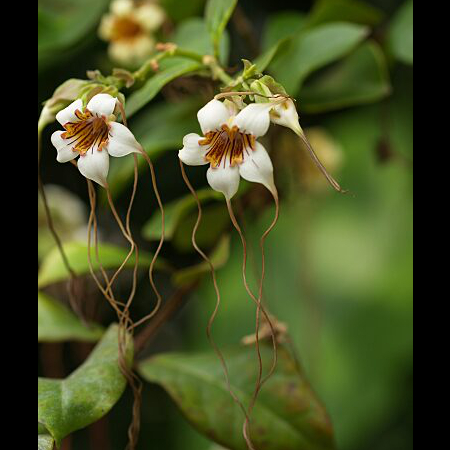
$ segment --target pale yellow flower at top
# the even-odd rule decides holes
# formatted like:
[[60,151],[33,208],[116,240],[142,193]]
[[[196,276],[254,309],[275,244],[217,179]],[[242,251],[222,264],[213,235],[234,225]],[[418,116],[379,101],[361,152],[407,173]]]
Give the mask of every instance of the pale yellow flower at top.
[[159,5],[151,1],[114,0],[110,6],[110,12],[103,16],[99,29],[99,34],[100,38],[110,43],[108,50],[110,58],[116,62],[128,66],[135,66],[140,64],[153,53],[155,47],[156,41],[154,34],[161,26],[165,19],[165,12]]

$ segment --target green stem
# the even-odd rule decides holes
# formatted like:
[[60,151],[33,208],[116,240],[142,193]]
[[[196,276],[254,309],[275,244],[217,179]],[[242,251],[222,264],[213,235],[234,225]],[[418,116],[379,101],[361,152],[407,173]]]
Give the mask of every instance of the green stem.
[[161,61],[167,58],[177,57],[181,57],[193,60],[199,62],[203,64],[203,56],[195,52],[178,48],[179,47],[174,46],[173,48],[169,49],[158,54],[144,63],[141,68],[133,73],[133,77],[137,80],[144,80],[148,77],[150,73],[154,72],[155,65],[156,65]]

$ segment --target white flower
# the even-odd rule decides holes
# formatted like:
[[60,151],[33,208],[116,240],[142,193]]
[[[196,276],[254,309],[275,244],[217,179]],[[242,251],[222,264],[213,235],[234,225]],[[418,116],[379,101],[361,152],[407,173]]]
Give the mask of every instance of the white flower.
[[115,122],[116,118],[113,114],[117,103],[117,99],[107,94],[99,94],[94,96],[83,110],[81,100],[77,100],[56,115],[56,118],[66,131],[56,131],[50,139],[57,150],[57,161],[61,163],[69,162],[80,156],[77,164],[80,171],[85,177],[96,182],[106,188],[109,169],[109,156],[118,157],[126,156],[132,153],[137,153],[141,151],[141,147],[129,129],[123,125]]
[[256,139],[266,134],[270,125],[270,111],[274,103],[250,104],[235,116],[230,111],[220,100],[213,100],[198,112],[198,118],[204,137],[194,134],[187,135],[184,139],[184,148],[179,151],[179,157],[183,163],[193,166],[210,164],[207,174],[208,182],[213,189],[223,193],[228,200],[235,195],[239,187],[240,177],[251,182],[261,183],[276,196],[276,189],[274,183],[272,162],[266,150]]
[[293,99],[286,99],[285,101],[274,106],[270,114],[272,122],[278,125],[283,126],[289,128],[293,131],[299,136],[303,135],[303,131],[300,125],[299,120],[299,116],[295,105]]
[[137,65],[150,56],[154,50],[156,42],[153,33],[160,28],[165,19],[165,14],[163,9],[159,6],[151,2],[143,2],[137,5],[131,0],[114,0],[111,4],[109,13],[103,16],[99,29],[99,36],[104,40],[111,43],[108,50],[111,58],[116,61],[128,65]]

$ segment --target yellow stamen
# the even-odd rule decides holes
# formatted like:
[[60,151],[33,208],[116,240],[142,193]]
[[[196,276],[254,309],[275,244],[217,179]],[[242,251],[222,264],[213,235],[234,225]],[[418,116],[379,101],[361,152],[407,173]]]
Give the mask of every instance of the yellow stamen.
[[87,109],[85,109],[84,113],[78,110],[75,111],[75,115],[79,120],[76,122],[69,122],[64,125],[66,131],[60,136],[64,139],[71,140],[70,144],[73,144],[73,150],[83,156],[89,149],[101,151],[107,145],[109,136],[109,128],[105,120],[101,117],[94,115]]
[[204,139],[200,140],[199,145],[210,147],[205,157],[207,161],[211,163],[212,167],[218,168],[223,162],[223,166],[226,167],[227,160],[232,167],[241,164],[244,160],[246,152],[248,155],[250,150],[255,150],[256,142],[256,138],[252,135],[242,133],[236,125],[230,129],[228,125],[224,124],[220,131],[215,131],[207,133]]

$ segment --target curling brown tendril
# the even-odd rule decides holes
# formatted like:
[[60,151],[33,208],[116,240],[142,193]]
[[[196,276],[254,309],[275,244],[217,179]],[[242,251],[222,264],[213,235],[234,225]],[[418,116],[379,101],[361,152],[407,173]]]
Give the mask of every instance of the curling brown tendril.
[[[151,313],[141,319],[132,325],[130,331],[143,324],[154,317],[158,312],[162,303],[162,297],[158,289],[154,280],[154,271],[156,262],[161,252],[165,239],[165,212],[159,191],[154,166],[150,158],[142,147],[140,149],[140,153],[144,158],[148,164],[151,176],[153,190],[161,213],[161,236],[159,244],[152,259],[149,269],[149,280],[153,290],[157,299],[157,303]],[[125,126],[128,126],[125,110],[122,103],[118,102],[118,106],[122,116],[122,120]],[[135,180],[138,172],[137,155],[134,153],[135,163]],[[129,220],[127,220],[127,228],[129,231]]]
[[[225,359],[220,349],[214,340],[212,334],[212,327],[217,316],[221,301],[221,296],[214,265],[210,259],[198,245],[196,239],[197,232],[201,223],[203,214],[200,200],[187,175],[185,169],[183,162],[179,160],[182,176],[185,183],[195,200],[198,208],[198,217],[192,232],[192,242],[193,246],[197,252],[209,266],[216,297],[216,304],[208,322],[206,331],[207,337],[221,364],[223,371],[228,391],[236,404],[237,404],[244,414],[246,423],[249,420],[246,409],[231,387],[229,372]],[[250,450],[255,450],[255,449],[248,435],[243,435],[247,445]]]
[[[149,270],[149,279],[157,298],[157,303],[151,313],[136,323],[132,321],[129,311],[136,293],[139,251],[137,246],[132,236],[130,221],[132,208],[137,190],[139,169],[137,155],[134,153],[134,181],[132,193],[126,216],[125,225],[123,223],[114,204],[109,186],[106,186],[108,202],[113,215],[124,237],[130,243],[130,250],[126,258],[110,280],[101,263],[98,248],[98,224],[96,214],[96,193],[92,182],[88,179],[88,189],[91,207],[88,230],[88,258],[91,275],[100,290],[118,315],[119,323],[119,366],[124,376],[127,380],[133,392],[134,399],[133,406],[133,418],[128,430],[128,439],[127,449],[132,450],[136,448],[140,427],[140,415],[142,383],[133,370],[128,367],[126,353],[129,338],[133,335],[134,329],[156,315],[162,303],[162,298],[154,281],[154,268],[164,242],[165,217],[163,205],[158,190],[154,168],[152,162],[142,147],[140,151],[149,165],[151,173],[153,187],[162,215],[162,232],[160,242],[151,262]],[[114,295],[113,288],[114,283],[128,263],[134,253],[135,259],[132,288],[128,300],[124,303],[117,301]],[[96,274],[92,264],[91,253],[91,240],[92,230],[94,234],[94,241],[96,260],[107,287],[102,285]],[[126,115],[122,104],[118,101],[118,106],[122,116],[123,124],[127,126]]]
[[[246,272],[247,270],[247,243],[243,232],[237,220],[230,200],[227,199],[227,205],[230,217],[233,224],[240,237],[243,249],[243,257],[242,274],[245,288],[249,296],[255,303],[257,307],[256,314],[256,328],[255,332],[256,340],[256,349],[259,366],[259,370],[254,392],[246,415],[246,419],[243,426],[243,434],[246,440],[250,439],[249,434],[250,418],[260,392],[263,386],[273,374],[276,368],[278,357],[276,335],[272,322],[268,313],[262,304],[263,288],[266,273],[265,252],[265,241],[278,222],[279,214],[279,201],[277,193],[275,189],[272,193],[274,198],[276,209],[274,219],[269,227],[262,236],[260,242],[260,246],[262,261],[262,265],[261,276],[259,284],[258,298],[255,297],[248,284]],[[261,311],[270,327],[273,350],[273,361],[270,370],[264,378],[263,376],[263,364],[260,346],[259,332],[260,324],[260,317]]]
[[[137,246],[132,237],[130,226],[130,216],[136,192],[138,179],[137,160],[135,158],[135,179],[133,187],[133,191],[127,213],[125,227],[123,224],[112,200],[108,187],[107,192],[110,207],[122,233],[131,246],[130,251],[121,266],[110,280],[109,277],[101,263],[99,255],[98,244],[98,224],[96,214],[96,192],[92,182],[88,180],[88,189],[91,207],[91,212],[88,227],[88,259],[90,271],[93,278],[100,290],[116,312],[119,320],[118,349],[119,352],[118,357],[119,368],[126,379],[132,390],[134,399],[133,405],[132,420],[128,430],[128,439],[127,449],[132,450],[136,448],[140,426],[140,415],[142,384],[140,380],[135,374],[132,369],[128,367],[126,352],[130,337],[133,323],[129,314],[129,309],[134,298],[137,284],[138,254]],[[126,303],[122,303],[117,301],[114,294],[113,287],[114,282],[118,277],[133,254],[136,253],[133,274],[133,282],[131,291],[128,299]],[[92,230],[94,235],[94,243],[96,260],[107,287],[104,287],[98,278],[92,265],[91,252],[91,242]]]

